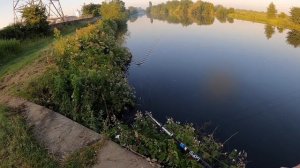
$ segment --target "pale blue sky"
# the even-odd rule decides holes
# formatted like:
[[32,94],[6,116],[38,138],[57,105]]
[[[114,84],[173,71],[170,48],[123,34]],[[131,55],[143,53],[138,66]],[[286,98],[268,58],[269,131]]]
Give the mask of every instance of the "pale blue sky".
[[[288,12],[289,10],[292,6],[296,6],[300,7],[300,0],[205,0],[216,4],[221,4],[228,7],[232,7],[244,9],[261,10],[265,10],[269,3],[273,1],[277,7],[280,11]],[[13,17],[12,4],[13,0],[0,0],[0,28],[8,24],[9,23],[13,22]],[[82,4],[85,3],[100,3],[103,1],[101,0],[60,0],[62,5],[62,7],[66,15],[74,15],[74,13],[76,9],[80,9]],[[145,7],[147,6],[149,1],[147,0],[124,0],[127,6],[136,6]],[[166,2],[166,0],[152,0],[153,4],[157,4],[162,2]]]

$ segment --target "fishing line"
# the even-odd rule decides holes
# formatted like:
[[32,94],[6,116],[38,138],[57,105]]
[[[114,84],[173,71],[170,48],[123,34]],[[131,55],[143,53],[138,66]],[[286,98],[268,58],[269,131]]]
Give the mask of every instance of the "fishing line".
[[154,51],[157,47],[160,42],[162,37],[161,36],[160,34],[159,36],[150,47],[146,52],[144,58],[141,58],[141,59],[137,61],[133,61],[134,64],[139,66],[140,65],[144,64],[147,60],[148,62],[148,60],[153,53]]

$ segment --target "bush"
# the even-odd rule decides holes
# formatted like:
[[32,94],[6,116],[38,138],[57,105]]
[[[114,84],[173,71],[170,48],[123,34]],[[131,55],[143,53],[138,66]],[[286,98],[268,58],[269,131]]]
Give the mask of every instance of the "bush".
[[[187,157],[189,156],[180,151],[176,142],[170,137],[157,129],[157,126],[147,117],[139,113],[138,113],[134,123],[129,127],[123,124],[118,124],[113,128],[109,130],[109,136],[118,141],[122,145],[141,154],[156,160],[161,164],[167,167],[191,167],[195,168],[199,167],[202,168],[199,163]],[[237,150],[227,153],[223,151],[223,144],[215,141],[212,135],[205,135],[196,131],[192,124],[180,124],[179,122],[175,122],[173,119],[169,119],[165,125],[167,129],[175,133],[176,138],[181,140],[191,149],[198,154],[213,167],[245,168],[246,154],[245,152],[238,152]],[[116,135],[120,135],[118,139],[115,139]]]

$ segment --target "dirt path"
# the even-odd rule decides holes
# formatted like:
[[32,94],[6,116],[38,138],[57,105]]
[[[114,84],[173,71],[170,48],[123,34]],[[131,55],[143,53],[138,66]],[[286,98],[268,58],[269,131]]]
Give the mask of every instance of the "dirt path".
[[6,96],[11,96],[12,92],[12,88],[17,88],[15,89],[21,88],[28,82],[35,77],[44,73],[50,65],[50,64],[46,56],[42,56],[40,57],[32,63],[28,65],[22,69],[14,73],[6,75],[0,82],[0,102],[1,100],[1,99],[5,99]]

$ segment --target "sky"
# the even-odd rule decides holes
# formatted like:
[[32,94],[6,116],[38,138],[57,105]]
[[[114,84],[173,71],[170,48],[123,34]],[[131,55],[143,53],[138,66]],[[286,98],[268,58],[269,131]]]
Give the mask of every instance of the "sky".
[[[242,9],[265,11],[267,6],[273,1],[279,11],[282,11],[287,13],[292,6],[296,6],[300,7],[300,0],[203,0],[206,1],[211,2],[215,4],[219,4],[223,5],[227,7],[232,7]],[[13,0],[0,0],[0,29],[8,24],[13,22]],[[86,3],[86,4],[91,3],[102,3],[103,0],[60,0],[63,9],[65,14],[68,15],[75,15],[75,13],[76,9],[80,9],[83,4]],[[126,4],[128,6],[133,6],[146,8],[148,6],[149,0],[123,0]],[[160,3],[165,2],[168,0],[151,0],[154,5]],[[48,0],[43,0],[46,1]]]

